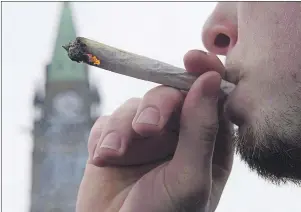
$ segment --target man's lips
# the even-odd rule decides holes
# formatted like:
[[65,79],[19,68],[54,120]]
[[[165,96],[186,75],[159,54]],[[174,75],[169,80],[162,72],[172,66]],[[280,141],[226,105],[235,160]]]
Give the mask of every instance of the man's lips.
[[243,125],[244,123],[244,122],[243,118],[233,111],[233,108],[228,106],[228,104],[225,104],[224,108],[225,112],[226,115],[231,122],[239,127]]
[[225,114],[229,119],[233,123],[238,126],[242,126],[242,125],[249,120],[247,120],[252,110],[252,103],[250,94],[247,89],[245,85],[242,81],[238,81],[235,88],[228,96],[226,101],[224,105],[224,110]]
[[228,95],[227,99],[224,105],[224,110],[226,114],[225,114],[235,125],[239,126],[243,125],[246,121],[247,113],[247,109],[251,109],[249,94],[248,90],[246,90],[246,86],[245,82],[243,82],[246,78],[244,70],[240,63],[234,60],[232,60],[230,55],[227,55],[227,57],[225,63],[225,73],[224,80],[234,84],[236,86],[235,87],[232,92]]
[[225,71],[225,75],[224,79],[229,82],[235,84],[233,85],[238,85],[238,84],[242,77],[239,73],[240,73],[239,71],[232,69],[226,69]]

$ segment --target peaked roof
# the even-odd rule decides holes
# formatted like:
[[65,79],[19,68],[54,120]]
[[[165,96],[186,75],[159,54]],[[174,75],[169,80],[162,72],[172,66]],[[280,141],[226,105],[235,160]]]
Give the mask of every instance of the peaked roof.
[[75,39],[77,34],[74,26],[72,13],[71,8],[69,2],[64,2],[62,7],[59,25],[57,29],[57,35],[53,52],[52,59],[47,75],[48,81],[71,80],[83,80],[87,78],[86,68],[84,64],[78,64],[70,60],[62,46],[71,41]]

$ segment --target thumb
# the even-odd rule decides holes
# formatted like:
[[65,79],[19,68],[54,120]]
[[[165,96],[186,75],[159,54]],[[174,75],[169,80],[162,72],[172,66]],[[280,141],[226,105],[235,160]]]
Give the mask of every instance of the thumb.
[[187,192],[199,192],[205,188],[205,184],[209,190],[211,187],[211,170],[214,147],[216,135],[218,131],[218,96],[220,89],[221,77],[218,72],[211,71],[203,74],[195,81],[187,95],[184,102],[181,115],[179,140],[178,145],[173,158],[168,167],[166,174],[170,174],[169,179],[176,180],[169,185],[178,191],[173,192],[183,195],[187,195]]

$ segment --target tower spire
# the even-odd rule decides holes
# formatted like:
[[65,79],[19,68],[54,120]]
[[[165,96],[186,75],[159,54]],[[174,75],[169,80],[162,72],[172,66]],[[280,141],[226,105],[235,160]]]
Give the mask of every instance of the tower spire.
[[77,35],[75,27],[73,21],[72,11],[70,6],[71,6],[69,2],[64,2],[62,6],[61,14],[57,32],[57,35],[53,52],[52,56],[52,60],[50,65],[48,68],[47,79],[48,81],[71,80],[85,80],[87,77],[86,69],[86,65],[82,64],[77,64],[69,60],[68,56],[66,55],[62,46],[71,41],[75,39]]

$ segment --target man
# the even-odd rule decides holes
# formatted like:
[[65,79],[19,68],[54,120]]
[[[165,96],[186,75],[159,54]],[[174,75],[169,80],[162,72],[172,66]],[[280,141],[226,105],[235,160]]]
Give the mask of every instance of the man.
[[[159,86],[148,92],[143,99],[131,99],[124,104],[109,117],[101,117],[95,124],[91,132],[88,148],[90,156],[79,192],[77,206],[77,212],[109,211],[132,212],[215,211],[231,169],[233,157],[233,142],[242,159],[261,176],[275,183],[284,182],[300,182],[301,178],[301,57],[301,3],[297,2],[245,2],[229,3],[218,3],[213,13],[206,23],[203,30],[203,43],[211,54],[207,55],[195,50],[188,52],[183,59],[187,72],[199,72],[200,76],[187,94],[169,87]],[[222,78],[236,84],[236,89],[224,100],[218,100],[219,85]],[[221,67],[220,62],[214,54],[227,55],[225,68]],[[239,127],[238,133],[234,137],[230,121]]]

